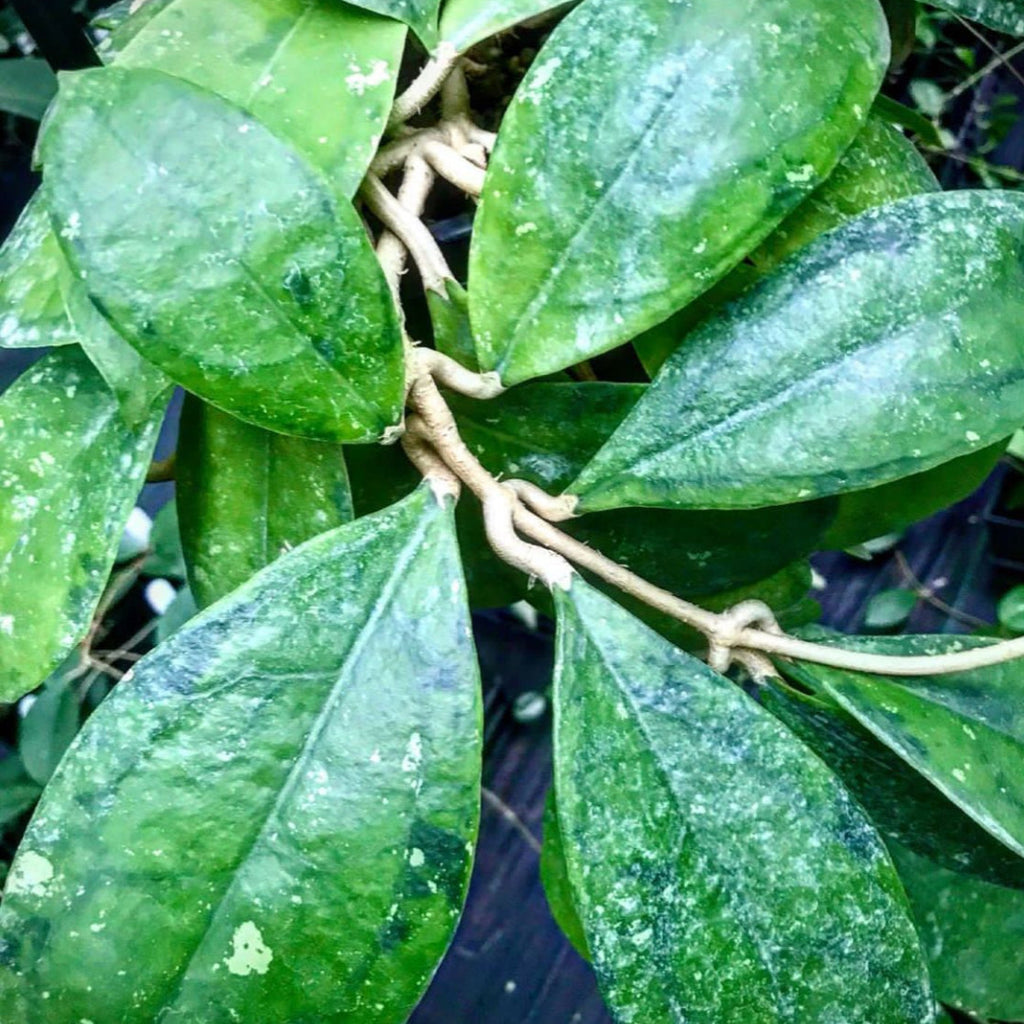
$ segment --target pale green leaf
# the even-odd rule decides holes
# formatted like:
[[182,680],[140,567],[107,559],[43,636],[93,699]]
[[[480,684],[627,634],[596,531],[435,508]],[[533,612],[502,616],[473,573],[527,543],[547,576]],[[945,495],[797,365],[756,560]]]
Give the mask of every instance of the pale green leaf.
[[863,625],[866,630],[883,630],[894,629],[902,624],[909,618],[919,599],[914,591],[901,588],[884,590],[872,596],[865,609]]
[[262,124],[214,94],[159,72],[110,68],[67,75],[41,141],[47,204],[73,270],[83,279],[93,303],[130,344],[176,382],[231,413],[265,428],[309,436],[361,442],[376,440],[400,418],[403,395],[401,337],[392,299],[359,217],[350,204],[337,202],[320,176]]
[[931,4],[1001,32],[1017,36],[1024,36],[1024,0],[926,0]]
[[116,400],[78,346],[59,349],[31,368],[0,397],[0,553],[0,701],[11,701],[37,686],[85,634],[114,561],[123,527],[145,477],[164,410],[158,402],[146,423],[134,429],[125,425]]
[[447,0],[443,6],[440,23],[440,39],[461,53],[483,40],[527,20],[556,9],[569,7],[574,4],[565,0]]
[[[864,122],[889,57],[885,21],[876,0],[854,0],[839,7],[812,0],[691,0],[687,3],[639,2],[624,20],[620,0],[587,0],[562,21],[544,46],[505,115],[476,218],[470,257],[470,311],[481,364],[512,384],[569,366],[635,337],[708,289],[758,243],[829,174]],[[765,117],[765,96],[786,97]]]
[[5,59],[0,62],[0,111],[39,121],[57,90],[56,78],[48,63],[42,58]]
[[352,5],[402,22],[411,27],[427,48],[432,48],[438,41],[438,15],[442,0],[350,0]]
[[847,1024],[917,1024],[934,1019],[927,975],[904,895],[881,841],[855,802],[815,756],[737,687],[656,635],[609,600],[577,580],[568,594],[556,592],[559,616],[555,678],[555,787],[569,879],[603,994],[616,1019],[651,1024],[745,1022],[752,1024],[792,1024],[840,1020]]
[[1008,591],[999,601],[997,612],[1000,625],[1015,633],[1024,634],[1024,586],[1017,586]]
[[0,1001],[9,1019],[44,1024],[175,1020],[198,1024],[395,1023],[406,1020],[449,943],[465,896],[478,820],[481,747],[481,694],[450,511],[424,486],[401,505],[316,538],[286,556],[184,627],[143,661],[91,717],[51,782],[12,866],[0,915]]
[[812,243],[718,317],[706,322],[666,363],[643,399],[572,486],[586,511],[630,505],[738,508],[787,502],[870,487],[931,468],[1007,437],[1019,425],[1024,401],[1024,352],[1019,343],[1019,325],[1024,314],[1024,272],[1018,256],[1024,235],[1024,199],[1017,194],[967,191],[914,196],[869,212]]

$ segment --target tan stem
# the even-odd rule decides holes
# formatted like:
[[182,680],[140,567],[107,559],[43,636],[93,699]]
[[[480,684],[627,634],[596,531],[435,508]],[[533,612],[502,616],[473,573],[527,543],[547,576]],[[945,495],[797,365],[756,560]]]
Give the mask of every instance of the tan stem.
[[458,60],[458,53],[451,44],[441,43],[436,57],[427,63],[419,75],[401,95],[395,100],[388,124],[389,130],[394,131],[422,110],[439,91]]
[[421,150],[424,157],[438,175],[445,179],[470,196],[478,198],[482,193],[485,176],[485,171],[467,159],[454,149],[442,142],[434,140],[423,142]]

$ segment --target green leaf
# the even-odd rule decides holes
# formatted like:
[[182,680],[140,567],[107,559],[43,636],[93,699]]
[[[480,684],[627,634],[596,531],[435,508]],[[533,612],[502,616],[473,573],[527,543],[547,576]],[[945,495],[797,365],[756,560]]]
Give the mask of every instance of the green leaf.
[[[470,309],[481,365],[512,384],[569,366],[629,340],[694,299],[728,271],[828,175],[863,123],[884,73],[889,51],[885,20],[876,0],[854,0],[840,8],[813,0],[694,0],[685,4],[648,0],[632,6],[627,31],[620,0],[586,0],[556,28],[522,84],[503,121],[477,216],[470,254]],[[764,96],[786,96],[770,118],[764,118]]]
[[63,255],[50,227],[48,213],[38,191],[30,200],[0,250],[0,348],[60,346],[75,343],[77,337],[67,317],[60,287],[60,278],[64,265]]
[[401,336],[392,299],[360,219],[350,204],[338,204],[321,178],[263,125],[217,96],[159,72],[110,68],[63,75],[61,91],[41,140],[47,202],[73,270],[84,279],[92,302],[138,352],[186,388],[229,412],[265,428],[320,438],[363,442],[377,439],[400,418],[403,395]]
[[591,959],[585,934],[573,901],[557,813],[554,788],[550,787],[546,798],[543,822],[543,841],[539,868],[540,876],[548,904],[554,919],[571,944],[580,956],[587,960]]
[[34,804],[41,792],[41,787],[26,774],[19,758],[15,755],[10,755],[0,760],[0,836]]
[[889,630],[894,629],[905,623],[913,611],[919,599],[915,591],[899,588],[882,590],[870,599],[865,610],[863,625],[868,630]]
[[354,6],[392,18],[404,23],[413,29],[425,46],[432,48],[438,39],[438,16],[442,0],[350,0]]
[[85,633],[112,566],[125,522],[145,477],[164,409],[155,407],[148,422],[134,430],[124,423],[116,400],[80,349],[72,347],[53,352],[26,372],[0,399],[0,485],[4,496],[0,504],[0,702],[12,701],[39,684]]
[[176,501],[169,501],[160,510],[153,519],[149,542],[149,551],[141,570],[147,575],[155,577],[170,577],[180,581],[186,579],[186,569],[182,550]]
[[132,12],[135,0],[117,0],[117,2],[99,12],[92,20],[92,25],[108,30],[109,35],[99,41],[95,48],[106,64],[116,59],[147,24],[165,8],[177,0],[146,0]]
[[433,329],[435,348],[475,372],[479,370],[469,319],[468,304],[468,295],[463,287],[455,280],[445,280],[447,296],[443,296],[432,290],[424,291]]
[[406,1019],[451,938],[465,893],[478,821],[481,747],[480,688],[450,511],[424,486],[403,504],[315,539],[279,560],[228,598],[198,616],[136,667],[130,685],[120,685],[92,716],[52,780],[14,862],[0,913],[0,1003],[13,1019],[45,1024],[173,1019],[203,1024],[233,1020],[283,1024],[304,1020],[392,1024]]
[[1017,36],[1024,36],[1024,0],[926,0],[931,4],[1001,32]]
[[869,212],[814,242],[726,311],[697,330],[669,360],[636,408],[572,486],[584,511],[632,505],[738,508],[781,503],[870,487],[928,469],[1006,437],[1019,425],[1024,393],[1024,352],[1018,343],[1018,322],[1024,312],[1024,273],[1017,255],[1024,235],[1024,198],[1007,192],[958,192],[915,196]]
[[63,287],[66,313],[80,344],[119,402],[123,417],[129,426],[136,427],[146,421],[156,400],[170,388],[172,382],[161,370],[146,360],[120,336],[94,306],[82,281],[73,278],[68,271]]
[[1024,989],[1021,985],[1021,952],[1024,947],[1024,891],[993,885],[943,869],[895,844],[890,844],[890,850],[911,903],[936,993],[941,1000],[980,1018],[1014,1021],[1024,1020]]
[[916,135],[927,145],[944,148],[943,137],[934,123],[917,111],[880,94],[876,99],[873,110],[876,116],[892,125],[906,129]]
[[999,624],[1015,633],[1024,634],[1024,586],[1018,586],[1013,588],[1000,599],[997,610]]
[[447,0],[442,9],[440,23],[440,37],[443,43],[453,47],[456,52],[462,53],[481,41],[522,22],[560,7],[571,6],[563,0]]
[[155,637],[157,643],[161,644],[177,632],[196,615],[199,610],[195,599],[190,588],[186,585],[180,589],[166,609],[160,616],[156,626]]
[[7,59],[0,61],[0,110],[34,120],[40,120],[57,90],[56,77],[46,61],[38,58]]
[[819,690],[805,694],[780,679],[761,691],[762,702],[830,767],[866,812],[887,843],[897,842],[949,869],[1024,890],[1024,861],[949,802],[942,793]]
[[227,594],[290,549],[353,518],[352,503],[344,457],[338,445],[275,434],[246,424],[188,395],[183,411],[176,467],[176,498],[182,539],[191,587],[200,605],[205,607]]
[[167,72],[216,93],[244,109],[287,142],[324,173],[341,199],[350,199],[357,191],[381,136],[391,108],[406,31],[402,26],[333,0],[188,0],[175,0],[140,29],[118,59],[118,67],[145,68]]
[[41,786],[46,785],[63,755],[78,732],[80,721],[80,705],[73,678],[66,671],[56,673],[48,680],[19,726],[18,751],[27,774]]
[[856,804],[816,757],[738,688],[653,633],[606,598],[577,580],[568,594],[556,592],[559,615],[555,677],[555,783],[569,879],[593,957],[599,984],[615,1018],[657,1024],[742,1021],[758,1024],[839,1020],[847,1024],[910,1024],[934,1019],[928,979],[906,902],[884,847]]
[[[1020,700],[1020,669],[1015,662],[950,675],[899,680],[798,662],[786,668],[790,675],[823,692],[923,776],[974,821],[1020,856],[1024,856],[1024,708]],[[889,654],[938,654],[985,645],[986,639],[954,636],[903,636],[899,637],[843,638],[842,646],[857,650]]]

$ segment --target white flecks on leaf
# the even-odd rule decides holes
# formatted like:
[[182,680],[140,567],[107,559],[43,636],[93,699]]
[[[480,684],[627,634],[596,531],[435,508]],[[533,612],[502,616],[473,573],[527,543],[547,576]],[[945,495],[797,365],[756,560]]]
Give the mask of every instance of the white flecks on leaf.
[[223,961],[230,972],[240,976],[247,976],[254,973],[262,975],[267,973],[273,957],[272,950],[264,944],[262,934],[253,921],[247,921],[236,928],[232,937],[232,954]]

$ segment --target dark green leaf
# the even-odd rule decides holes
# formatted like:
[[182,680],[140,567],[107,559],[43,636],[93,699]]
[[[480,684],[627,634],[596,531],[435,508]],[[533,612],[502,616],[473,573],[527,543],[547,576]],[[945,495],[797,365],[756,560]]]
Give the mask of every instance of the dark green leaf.
[[18,751],[27,774],[41,786],[48,782],[63,755],[78,732],[80,721],[80,705],[73,678],[65,671],[56,673],[49,679],[35,700],[19,727]]
[[[728,271],[828,175],[864,121],[889,59],[885,20],[876,0],[854,0],[840,8],[813,0],[693,0],[684,4],[650,0],[633,5],[625,22],[620,0],[586,0],[555,29],[521,86],[502,124],[476,221],[470,256],[470,309],[482,367],[498,371],[509,385],[566,367],[629,340],[697,297]],[[769,119],[764,116],[764,97],[785,95]]]
[[998,31],[1018,36],[1024,36],[1024,0],[927,0],[927,2]]
[[465,895],[478,819],[481,742],[479,684],[451,517],[425,486],[403,504],[315,539],[281,559],[188,625],[139,664],[129,685],[120,685],[90,719],[50,784],[13,865],[0,915],[0,1002],[10,1019],[43,1024],[181,1019],[191,1024],[337,1022],[392,1024],[406,1019],[450,940]]
[[0,398],[0,573],[0,701],[11,701],[37,686],[84,635],[112,567],[123,528],[148,468],[163,410],[157,407],[146,424],[134,430],[125,425],[117,402],[81,350],[73,346],[51,353],[27,372]]
[[155,638],[157,643],[161,644],[174,634],[196,615],[199,610],[195,599],[190,588],[186,585],[179,590],[164,612],[160,616],[156,627]]
[[744,1021],[751,1024],[840,1020],[847,1024],[914,1024],[934,1018],[927,976],[904,896],[882,843],[853,800],[815,756],[738,688],[657,636],[610,601],[577,580],[568,594],[556,592],[559,615],[555,678],[555,783],[569,879],[603,993],[617,1019],[656,1024]]
[[64,265],[63,255],[51,230],[47,211],[38,192],[28,203],[0,250],[0,348],[39,347],[66,345],[76,342],[76,335],[67,317],[60,287],[60,278]]
[[165,71],[214,92],[241,107],[290,144],[325,174],[341,199],[350,199],[356,192],[379,141],[391,107],[406,31],[397,23],[365,13],[337,0],[200,0],[176,0],[139,30],[118,60],[118,66]]
[[916,135],[927,145],[943,148],[943,139],[934,123],[917,111],[880,94],[874,103],[874,112],[877,117],[892,125],[906,129]]
[[774,504],[862,489],[928,469],[1004,438],[1019,425],[1024,396],[1024,351],[1019,344],[1019,322],[1024,312],[1024,270],[1018,257],[1024,234],[1024,198],[1008,192],[960,192],[915,196],[871,211],[814,242],[727,310],[695,332],[667,362],[641,402],[572,486],[585,511],[632,505],[735,508]]
[[546,898],[554,919],[579,955],[589,961],[590,955],[585,934],[576,910],[569,881],[558,820],[554,789],[552,786],[546,799],[543,823],[543,842],[539,870]]
[[1024,889],[1024,861],[955,807],[929,782],[820,691],[807,695],[779,680],[761,692],[764,704],[779,718],[831,768],[864,809],[887,842],[898,842],[951,870],[970,874],[995,883]]
[[945,870],[893,843],[889,848],[908,894],[928,961],[935,992],[942,1001],[974,1015],[1004,1021],[1024,1021],[1024,987],[1021,982],[1024,965],[1024,891],[997,886]]
[[1024,586],[1017,586],[1012,589],[1001,598],[998,605],[998,618],[1000,625],[1015,633],[1024,634]]
[[248,421],[282,432],[349,441],[374,441],[399,420],[403,396],[401,338],[392,299],[359,217],[350,205],[335,202],[325,181],[263,125],[217,96],[159,72],[111,68],[63,76],[61,92],[41,141],[47,203],[73,269],[85,280],[91,300],[138,352],[191,391]]
[[[786,668],[796,678],[825,693],[930,782],[972,819],[1020,856],[1024,856],[1024,706],[1020,699],[1020,667],[1014,662],[951,675],[897,680],[798,662]],[[887,654],[936,654],[966,649],[990,642],[981,638],[949,636],[904,636],[900,637],[843,638],[843,647]]]
[[38,58],[17,59],[7,59],[0,61],[0,110],[34,120],[40,119],[58,89],[55,75],[45,60]]
[[464,288],[457,281],[447,280],[445,284],[447,296],[442,296],[431,289],[425,292],[433,330],[435,347],[444,354],[472,370],[478,371],[479,367],[469,321],[468,296]]
[[343,453],[338,445],[275,434],[249,425],[188,395],[183,411],[176,467],[176,496],[181,535],[191,587],[201,607],[213,603],[290,549],[319,534],[353,519],[351,495]]
[[438,15],[442,0],[351,0],[353,5],[400,21],[412,28],[427,47],[433,47],[438,38]]
[[536,16],[558,8],[572,6],[565,0],[447,0],[442,9],[440,24],[440,37],[443,44],[448,44],[458,52],[464,52],[480,41]]
[[149,542],[149,552],[142,567],[143,573],[155,577],[169,577],[179,580],[184,580],[186,576],[186,569],[182,550],[176,502],[171,501],[164,505],[153,519]]
[[911,590],[897,588],[882,591],[874,595],[868,603],[864,615],[863,627],[868,630],[889,630],[897,628],[908,619],[918,601],[918,595]]
[[41,787],[26,774],[19,758],[15,755],[9,755],[0,761],[0,835],[35,803],[41,792]]

